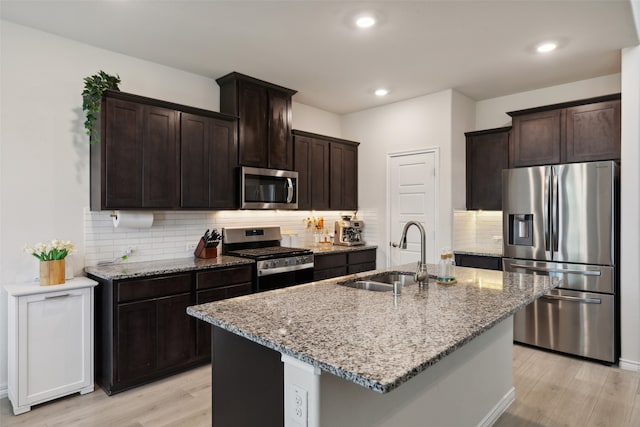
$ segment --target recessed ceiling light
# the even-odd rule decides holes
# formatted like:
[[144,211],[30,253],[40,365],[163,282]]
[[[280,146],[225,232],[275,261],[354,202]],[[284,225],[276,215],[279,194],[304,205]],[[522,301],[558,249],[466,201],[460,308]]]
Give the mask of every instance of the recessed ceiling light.
[[388,90],[383,88],[378,88],[380,89],[375,90],[374,94],[379,97],[381,97],[386,96],[389,92]]
[[355,22],[358,27],[363,29],[368,28],[374,26],[376,22],[375,18],[371,16],[365,15],[366,16],[361,16],[357,18]]
[[536,50],[540,53],[545,53],[550,52],[556,49],[557,48],[557,44],[553,42],[546,42],[537,46]]

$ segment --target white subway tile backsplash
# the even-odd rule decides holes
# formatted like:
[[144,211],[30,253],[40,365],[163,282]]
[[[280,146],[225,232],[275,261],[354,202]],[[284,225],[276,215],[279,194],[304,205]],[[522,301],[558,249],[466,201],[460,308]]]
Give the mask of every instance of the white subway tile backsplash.
[[454,238],[453,250],[470,251],[482,251],[498,253],[502,252],[502,211],[454,211],[454,228],[453,232]]
[[[306,226],[304,219],[310,216],[323,217],[325,221],[325,229],[332,235],[334,222],[340,219],[341,212],[333,211],[328,212],[300,211],[224,211],[210,212],[188,211],[162,211],[154,212],[154,224],[148,229],[115,229],[108,211],[93,212],[86,208],[84,212],[85,248],[85,265],[95,265],[101,262],[111,262],[120,258],[123,246],[135,246],[133,254],[129,258],[130,262],[145,261],[189,257],[194,253],[186,248],[187,244],[195,244],[207,228],[220,230],[224,227],[257,225],[280,225],[283,235],[282,245],[295,246],[310,246],[313,241],[313,234]],[[377,211],[371,211],[360,211],[359,217],[365,221],[363,237],[368,244],[379,244],[369,240],[378,234]]]

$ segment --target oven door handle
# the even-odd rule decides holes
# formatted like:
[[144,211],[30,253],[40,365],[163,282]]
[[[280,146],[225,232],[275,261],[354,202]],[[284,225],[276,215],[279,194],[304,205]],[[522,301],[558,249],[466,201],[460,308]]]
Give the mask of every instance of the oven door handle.
[[589,270],[568,269],[548,268],[531,266],[519,264],[511,264],[511,268],[520,268],[524,269],[528,271],[537,272],[557,273],[572,274],[576,274],[588,276],[601,276],[601,271]]
[[554,300],[577,302],[591,304],[601,304],[601,299],[597,298],[585,298],[569,296],[561,295],[556,295],[551,294],[547,295],[543,295],[541,298],[545,299]]
[[293,183],[291,178],[287,178],[287,198],[286,203],[291,203],[293,199],[294,190]]
[[314,262],[309,263],[292,265],[280,267],[266,269],[257,271],[257,275],[261,277],[276,274],[302,270],[309,269],[314,269]]

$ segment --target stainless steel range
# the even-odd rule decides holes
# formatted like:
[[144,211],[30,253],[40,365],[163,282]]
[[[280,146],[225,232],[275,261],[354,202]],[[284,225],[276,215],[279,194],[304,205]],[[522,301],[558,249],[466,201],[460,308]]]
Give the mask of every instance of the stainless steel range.
[[281,246],[281,232],[279,226],[264,226],[262,227],[229,227],[223,229],[223,254],[253,259],[256,263],[254,271],[254,291],[257,292],[305,283],[313,280],[314,256],[310,249],[286,247]]

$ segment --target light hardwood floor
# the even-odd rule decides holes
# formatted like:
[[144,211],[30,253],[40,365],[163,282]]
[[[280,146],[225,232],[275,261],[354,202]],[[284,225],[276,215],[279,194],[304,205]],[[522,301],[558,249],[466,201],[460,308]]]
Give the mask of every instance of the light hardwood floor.
[[[616,368],[516,345],[514,349],[514,380],[516,391],[516,400],[496,423],[495,427],[530,426],[572,426],[579,427],[588,426],[635,427],[640,426],[640,373],[625,371]],[[148,426],[210,426],[210,366],[204,366],[176,376],[109,397],[98,388],[92,393],[82,396],[74,395],[37,406],[31,412],[16,416],[12,415],[11,406],[7,399],[0,400],[0,426],[120,426],[125,427]]]

